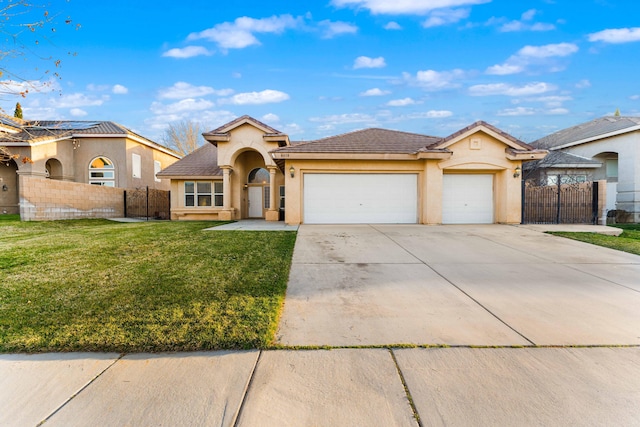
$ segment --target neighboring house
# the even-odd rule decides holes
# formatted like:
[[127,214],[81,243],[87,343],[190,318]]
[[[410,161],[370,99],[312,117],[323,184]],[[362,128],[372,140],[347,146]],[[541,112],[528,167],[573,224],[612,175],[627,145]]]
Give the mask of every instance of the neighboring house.
[[16,159],[3,158],[0,164],[0,213],[19,213],[18,175],[23,175],[104,186],[129,188],[146,187],[168,190],[170,185],[156,177],[156,173],[177,161],[181,156],[169,149],[135,133],[121,125],[108,121],[26,121],[8,116],[0,115],[0,147],[6,147],[12,154],[20,156]]
[[284,219],[288,224],[311,223],[519,223],[521,218],[521,162],[540,159],[548,153],[544,150],[538,150],[484,122],[477,122],[445,138],[381,129],[367,129],[308,142],[290,143],[288,136],[249,116],[244,116],[203,135],[209,143],[162,171],[158,176],[171,180],[172,219],[208,219],[231,220],[247,218]]
[[550,150],[549,156],[541,161],[528,164],[525,168],[530,176],[554,184],[560,174],[561,179],[573,182],[578,181],[607,180],[606,210],[624,210],[630,214],[629,219],[634,222],[640,222],[640,117],[606,116],[559,131],[530,143],[536,148]]

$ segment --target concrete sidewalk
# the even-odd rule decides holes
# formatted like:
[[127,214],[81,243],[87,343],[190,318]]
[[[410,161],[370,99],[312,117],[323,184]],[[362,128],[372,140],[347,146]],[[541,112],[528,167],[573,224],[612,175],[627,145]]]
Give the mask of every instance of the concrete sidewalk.
[[457,426],[480,425],[506,426],[561,425],[590,426],[614,425],[637,426],[640,419],[640,348],[430,348],[301,350],[119,355],[115,354],[0,355],[0,426],[127,426],[150,425],[190,426],[418,426],[416,414],[422,426],[441,425]]

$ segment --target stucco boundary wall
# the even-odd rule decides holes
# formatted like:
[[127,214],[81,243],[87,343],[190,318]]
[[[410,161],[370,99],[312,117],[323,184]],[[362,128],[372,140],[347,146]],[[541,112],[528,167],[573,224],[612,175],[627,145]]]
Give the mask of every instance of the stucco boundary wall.
[[20,175],[19,179],[20,215],[22,221],[33,221],[88,218],[115,218],[124,216],[124,189],[49,179]]

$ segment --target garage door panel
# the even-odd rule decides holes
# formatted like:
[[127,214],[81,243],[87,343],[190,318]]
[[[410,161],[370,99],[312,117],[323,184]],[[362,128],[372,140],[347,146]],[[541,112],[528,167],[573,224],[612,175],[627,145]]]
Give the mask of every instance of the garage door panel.
[[305,223],[417,223],[417,174],[304,174],[304,189],[303,206]]
[[443,224],[473,224],[494,223],[493,174],[444,174],[443,179]]

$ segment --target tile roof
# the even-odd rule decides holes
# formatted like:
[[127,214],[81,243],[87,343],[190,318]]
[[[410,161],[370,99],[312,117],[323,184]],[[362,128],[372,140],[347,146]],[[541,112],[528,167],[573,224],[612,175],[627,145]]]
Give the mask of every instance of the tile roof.
[[594,167],[598,167],[602,165],[602,162],[563,151],[556,150],[550,152],[544,159],[525,163],[523,167],[526,169],[532,169],[562,167],[585,167],[589,168]]
[[232,127],[237,124],[244,121],[251,121],[262,127],[266,130],[271,134],[282,134],[281,132],[268,125],[267,125],[252,117],[248,115],[244,115],[213,130],[205,133],[206,134],[215,134],[224,133],[223,131],[228,128]]
[[223,176],[222,170],[217,165],[217,147],[209,143],[207,143],[175,163],[162,170],[157,176],[163,177],[184,176]]
[[135,136],[148,142],[148,144],[163,150],[172,151],[166,147],[140,135],[117,123],[109,121],[23,121],[20,126],[21,132],[13,133],[0,132],[0,143],[5,142],[24,142],[33,143],[53,139],[75,137],[90,137],[94,135]]
[[550,149],[586,139],[596,138],[599,136],[618,131],[623,131],[624,129],[637,128],[640,124],[640,117],[610,116],[606,116],[568,128],[559,131],[539,139],[530,144],[536,147]]
[[280,153],[325,153],[329,152],[334,153],[407,153],[412,154],[427,146],[440,142],[443,138],[399,131],[376,128],[370,128],[312,141],[302,142],[292,142],[291,146],[279,148],[273,151]]
[[483,126],[498,134],[526,150],[531,150],[535,148],[532,146],[516,138],[492,125],[484,121],[476,121],[470,125],[444,138],[441,143],[445,143],[477,127]]

